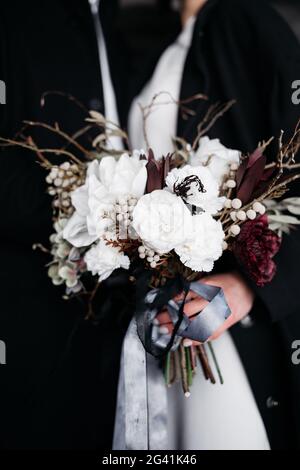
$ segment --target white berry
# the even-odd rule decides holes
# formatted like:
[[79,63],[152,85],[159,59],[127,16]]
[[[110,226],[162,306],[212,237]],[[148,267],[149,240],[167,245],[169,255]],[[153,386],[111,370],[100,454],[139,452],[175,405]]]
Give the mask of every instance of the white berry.
[[230,216],[233,221],[236,221],[237,215],[238,214],[234,211],[230,213]]
[[230,227],[230,231],[233,236],[235,236],[239,235],[240,231],[240,227],[237,225],[233,225]]
[[60,178],[56,178],[54,181],[54,185],[57,187],[61,186],[62,182],[62,179]]
[[237,212],[237,219],[242,221],[246,220],[246,212],[242,210],[241,210]]
[[241,208],[242,206],[242,201],[240,199],[236,198],[232,200],[232,207],[237,210]]
[[69,170],[70,166],[71,166],[69,162],[63,162],[65,163],[61,164],[60,168],[62,168],[64,170]]
[[231,170],[236,171],[238,169],[239,165],[236,163],[232,163],[230,167]]
[[232,189],[236,187],[236,182],[234,180],[230,179],[226,182],[227,189],[228,188]]
[[264,206],[259,202],[255,202],[252,207],[253,207],[253,210],[258,213],[262,215],[266,212],[265,206]]
[[253,209],[249,209],[246,213],[246,214],[248,218],[248,219],[253,220],[256,218],[256,213]]

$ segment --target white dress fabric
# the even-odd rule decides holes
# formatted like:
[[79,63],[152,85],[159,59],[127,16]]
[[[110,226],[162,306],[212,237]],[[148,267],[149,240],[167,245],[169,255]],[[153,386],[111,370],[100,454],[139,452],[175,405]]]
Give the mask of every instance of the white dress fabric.
[[180,93],[182,74],[183,69],[190,43],[191,43],[195,19],[191,18],[187,26],[182,32],[174,44],[169,47],[161,57],[150,81],[145,87],[140,95],[136,97],[132,105],[129,117],[129,135],[132,148],[146,148],[146,144],[143,133],[143,123],[140,105],[144,107],[149,105],[156,94],[160,94],[159,95],[146,122],[147,138],[150,146],[154,152],[157,159],[173,150],[172,138],[176,135],[178,102]]
[[[191,396],[186,398],[179,383],[174,385],[168,389],[168,424],[169,450],[269,450],[270,448],[265,428],[239,356],[229,332],[225,332],[218,340],[214,341],[213,345],[224,379],[224,385],[218,384],[214,385],[205,380],[200,364],[191,389]],[[190,46],[193,33],[195,19],[192,17],[173,45],[166,49],[159,61],[152,77],[141,93],[133,102],[129,119],[129,134],[133,148],[145,148],[146,144],[143,133],[142,117],[139,103],[146,107],[155,95],[163,91],[157,102],[163,103],[170,101],[169,96],[175,101],[179,99],[182,74],[187,54]],[[176,136],[177,117],[178,107],[174,104],[155,106],[147,122],[147,139],[157,158],[173,150],[172,137]]]

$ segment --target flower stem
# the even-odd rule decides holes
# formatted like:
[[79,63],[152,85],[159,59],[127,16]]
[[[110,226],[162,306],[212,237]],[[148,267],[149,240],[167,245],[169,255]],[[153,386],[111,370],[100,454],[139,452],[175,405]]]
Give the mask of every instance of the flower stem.
[[170,384],[170,368],[171,352],[168,352],[166,356],[165,363],[165,380],[168,387]]
[[184,346],[181,343],[180,346],[180,356],[181,362],[180,360],[181,366],[181,377],[183,390],[186,397],[189,397],[190,395],[189,387],[188,382],[187,366],[186,359],[186,355]]
[[209,342],[208,341],[208,346],[210,350],[215,366],[219,377],[220,383],[222,385],[224,384],[224,380],[221,372],[219,364],[217,360],[215,352],[211,343]]
[[199,345],[197,350],[199,358],[203,371],[206,380],[210,380],[212,384],[216,384],[216,381],[209,363],[209,361],[205,348],[205,346],[201,344],[202,345]]
[[193,380],[192,368],[191,361],[190,351],[190,347],[186,348],[185,349],[186,358],[187,370],[187,378],[189,388],[192,384]]

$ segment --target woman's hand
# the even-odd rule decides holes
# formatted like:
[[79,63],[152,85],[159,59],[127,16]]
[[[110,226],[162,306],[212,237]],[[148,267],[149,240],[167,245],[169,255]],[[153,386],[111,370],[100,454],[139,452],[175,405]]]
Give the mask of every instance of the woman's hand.
[[[237,272],[229,272],[231,273],[211,275],[201,279],[202,283],[220,287],[223,289],[226,299],[231,310],[231,314],[221,327],[214,333],[210,339],[211,340],[217,339],[222,333],[238,322],[245,318],[252,308],[255,296],[253,292],[247,284],[242,276]],[[184,313],[191,318],[196,315],[206,306],[208,302],[198,296],[194,292],[190,291],[187,296],[186,303],[184,309]],[[165,332],[172,332],[173,326],[169,314],[166,309],[157,316],[157,318],[161,326],[165,328]],[[185,345],[192,344],[190,340],[185,340]],[[174,300],[180,300],[181,296],[179,296]]]

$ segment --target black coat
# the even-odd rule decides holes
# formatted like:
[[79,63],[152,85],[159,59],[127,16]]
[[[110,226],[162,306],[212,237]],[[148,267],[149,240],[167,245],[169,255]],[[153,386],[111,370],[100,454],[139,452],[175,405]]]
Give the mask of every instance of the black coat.
[[[40,241],[46,243],[52,230],[50,200],[45,193],[44,173],[35,163],[32,155],[18,151],[6,151],[1,154],[0,204],[2,209],[0,226],[1,294],[0,339],[7,343],[7,364],[0,367],[0,448],[50,448],[93,449],[110,448],[113,425],[120,348],[130,308],[120,312],[120,308],[126,304],[124,297],[129,288],[119,277],[103,285],[98,312],[111,314],[97,326],[82,320],[85,307],[76,301],[63,302],[61,289],[52,286],[45,269],[48,258],[40,252],[32,252],[31,244]],[[0,78],[7,83],[7,105],[1,106],[0,135],[10,136],[19,128],[22,119],[60,121],[66,130],[71,131],[80,127],[84,115],[59,97],[49,101],[45,109],[41,110],[39,104],[41,94],[49,89],[73,94],[89,108],[103,110],[102,96],[96,40],[86,0],[28,1],[1,5],[0,20]],[[276,310],[269,308],[255,311],[259,319],[252,329],[237,332],[237,341],[244,346],[239,349],[257,394],[258,402],[268,426],[273,423],[275,447],[295,447],[294,424],[289,407],[291,389],[296,394],[299,388],[287,386],[290,380],[298,380],[290,361],[290,339],[297,335],[297,296],[291,295],[286,319],[270,326],[269,315]],[[183,92],[188,97],[195,91],[208,91],[202,77],[215,78],[214,69],[223,70],[221,59],[225,60],[225,69],[229,72],[235,44],[226,45],[223,40],[230,31],[243,30],[251,42],[258,34],[257,21],[249,26],[250,5],[245,11],[239,6],[245,2],[222,1],[218,4],[210,1],[199,17],[198,30],[206,25],[206,32],[216,39],[205,48],[204,36],[198,40],[196,31],[192,51],[187,63]],[[263,128],[263,137],[269,137],[278,126],[257,126],[258,115],[262,120],[263,113],[256,99],[245,101],[251,112],[247,126],[235,121],[235,129],[247,129],[239,139],[229,124],[214,129],[227,145],[254,147]],[[108,19],[104,25],[111,60],[112,74],[122,117],[126,114],[123,71],[129,67],[118,67],[124,55],[115,47]],[[289,54],[297,56],[294,39],[278,19],[271,15],[272,23],[278,24]],[[269,410],[264,409],[266,399],[270,394],[280,402],[280,407]],[[230,88],[226,93],[211,93],[212,100],[233,98]],[[286,443],[276,432],[284,422],[284,434],[290,442]],[[278,68],[274,58],[272,66],[268,64],[268,74],[273,75]],[[238,64],[247,64],[244,52],[239,51]],[[263,10],[261,19],[268,29],[273,30],[263,18],[270,15]],[[103,7],[111,8],[112,0],[102,0]],[[222,4],[235,5],[234,9],[222,10]],[[263,41],[275,35],[266,30]],[[295,276],[288,276],[291,291]],[[211,7],[219,11],[219,15],[210,15]],[[224,33],[221,19],[224,14],[226,29]],[[293,255],[297,258],[297,244],[295,240]],[[242,81],[236,89],[242,91],[245,85]],[[217,51],[209,58],[209,47]],[[201,46],[201,54],[191,55]],[[40,134],[40,141],[46,142],[46,136]],[[284,374],[291,376],[282,384]],[[265,371],[265,364],[275,372]],[[279,381],[269,381],[278,374]],[[285,99],[278,107],[284,110]],[[258,85],[252,93],[256,98]],[[283,51],[284,64],[288,57]],[[287,76],[281,69],[282,80]],[[126,320],[119,322],[120,314]],[[249,79],[249,89],[254,84]],[[216,82],[214,90],[220,89]]]
[[[248,152],[255,150],[258,143],[273,136],[278,137],[281,129],[286,130],[286,138],[293,132],[300,117],[300,108],[292,103],[292,84],[300,75],[300,46],[287,25],[272,8],[260,1],[252,0],[209,0],[198,15],[191,47],[186,62],[182,81],[181,98],[185,99],[200,92],[209,96],[209,103],[201,102],[194,106],[196,116],[186,121],[179,116],[177,133],[191,142],[196,133],[196,124],[201,121],[209,104],[235,99],[237,103],[209,132],[210,137],[220,138],[224,145]],[[258,296],[252,313],[253,325],[250,329],[238,325],[231,330],[242,359],[268,432],[272,448],[300,448],[300,408],[299,404],[300,382],[300,367],[292,364],[292,342],[300,337],[300,307],[299,284],[300,232],[296,231],[289,236],[284,237],[281,249],[276,258],[279,270],[271,284],[259,289],[253,286]],[[288,194],[300,195],[300,188],[297,183]],[[223,271],[224,265],[217,268]]]
[[[125,303],[122,290],[117,284],[111,296],[109,283],[105,283],[99,301],[102,311],[109,311],[111,315],[98,326],[84,320],[85,306],[77,300],[67,302],[62,299],[63,290],[52,286],[45,266],[49,259],[43,252],[32,250],[32,244],[38,242],[47,243],[52,230],[50,198],[46,195],[45,172],[37,165],[35,155],[16,149],[0,152],[1,165],[0,204],[2,215],[0,225],[0,294],[0,339],[6,343],[7,365],[0,365],[0,448],[32,448],[93,449],[110,448],[114,417],[115,398],[121,345],[126,323],[120,323],[119,316]],[[74,132],[84,125],[85,112],[61,96],[48,97],[45,108],[40,108],[41,93],[55,90],[73,95],[89,109],[104,110],[96,37],[87,0],[42,0],[38,2],[28,0],[15,2],[2,2],[0,16],[0,78],[5,81],[7,89],[7,104],[0,107],[0,136],[11,137],[21,128],[23,119],[46,121],[52,124],[57,120],[67,132]],[[112,19],[114,0],[101,0],[102,15],[113,79],[122,115],[126,87],[122,74],[126,67],[119,67],[125,57],[121,50],[122,42],[118,43],[118,60],[114,61],[114,36]],[[56,143],[44,132],[35,137],[40,144],[52,146]]]

